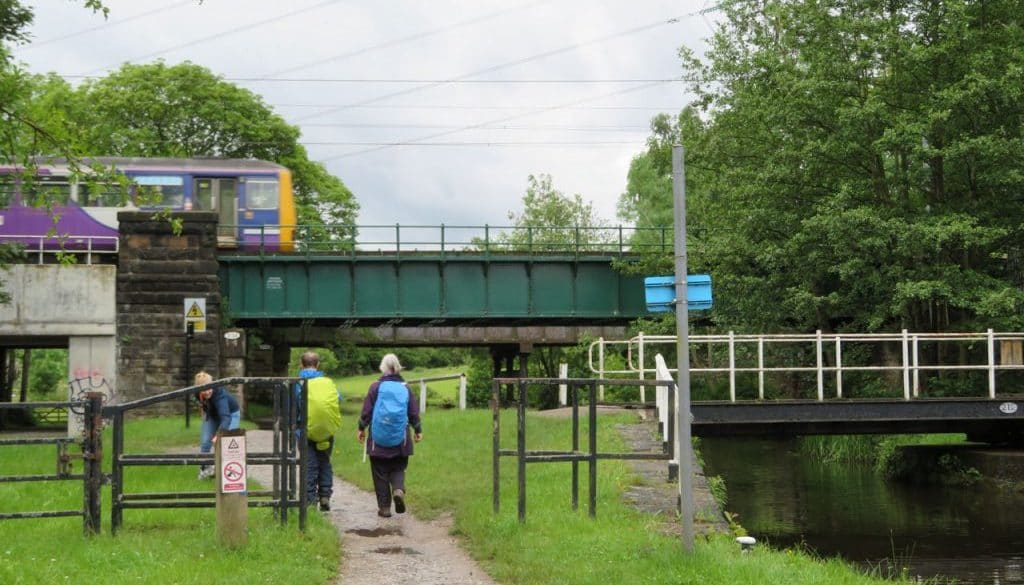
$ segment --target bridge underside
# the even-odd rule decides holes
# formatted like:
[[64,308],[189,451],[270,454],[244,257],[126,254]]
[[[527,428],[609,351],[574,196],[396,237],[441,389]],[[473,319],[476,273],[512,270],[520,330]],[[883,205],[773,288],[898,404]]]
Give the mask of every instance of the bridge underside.
[[621,326],[429,326],[412,327],[392,326],[366,327],[348,327],[304,326],[282,327],[274,322],[275,338],[292,346],[329,346],[336,343],[352,343],[362,346],[403,347],[420,346],[435,347],[527,344],[540,346],[573,345],[586,338],[623,338],[626,334],[626,328]]
[[966,433],[978,436],[1012,436],[1024,433],[1024,396],[995,399],[926,399],[882,401],[844,401],[810,402],[783,401],[726,403],[694,403],[691,408],[693,416],[692,431],[695,436],[775,436],[863,434]]

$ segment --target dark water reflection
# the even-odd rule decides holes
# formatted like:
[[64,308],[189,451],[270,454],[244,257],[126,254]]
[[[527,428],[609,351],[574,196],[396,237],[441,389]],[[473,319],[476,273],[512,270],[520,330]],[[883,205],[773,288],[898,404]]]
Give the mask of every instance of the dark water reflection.
[[823,556],[837,556],[873,567],[905,567],[910,575],[953,577],[961,583],[980,585],[1024,584],[1024,496],[974,488],[922,487],[888,483],[869,468],[849,465],[824,464],[799,454],[791,440],[705,439],[701,442],[708,475],[724,476],[729,496],[728,508],[751,535],[780,548],[801,544]]

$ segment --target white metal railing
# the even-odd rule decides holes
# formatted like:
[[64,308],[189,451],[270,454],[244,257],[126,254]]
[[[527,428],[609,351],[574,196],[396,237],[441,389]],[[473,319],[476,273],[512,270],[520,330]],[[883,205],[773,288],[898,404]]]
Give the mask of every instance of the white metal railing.
[[466,410],[466,373],[459,373],[449,375],[419,378],[420,379],[407,381],[407,385],[418,381],[420,391],[419,395],[420,413],[425,412],[427,404],[427,382],[450,380],[459,379],[459,410]]
[[[843,398],[843,372],[898,372],[902,374],[902,394],[906,401],[920,396],[921,372],[934,371],[983,371],[987,373],[989,398],[996,398],[997,371],[1024,370],[1020,357],[1024,334],[1019,332],[1003,333],[990,329],[984,332],[968,333],[912,333],[905,330],[899,333],[835,333],[738,335],[734,333],[689,336],[691,350],[702,344],[710,348],[717,344],[727,346],[727,366],[690,367],[691,373],[726,373],[729,378],[729,399],[736,402],[736,375],[743,373],[755,373],[757,377],[758,399],[764,399],[765,373],[788,372],[815,372],[817,380],[817,400],[825,400],[825,376],[834,376],[835,398]],[[644,357],[652,346],[676,344],[676,336],[656,335],[647,336],[642,333],[628,340],[607,340],[600,338],[589,345],[588,360],[590,369],[602,379],[611,374],[639,376],[641,380],[648,374],[657,372],[657,367],[648,367]],[[984,361],[980,363],[921,363],[921,346],[927,343],[973,344],[984,343]],[[843,364],[843,354],[852,344],[886,343],[899,346],[900,363],[861,365]],[[813,364],[781,365],[767,363],[765,350],[773,344],[807,344],[813,347]],[[607,347],[626,346],[627,369],[611,370],[605,368]],[[737,348],[749,345],[751,354],[756,353],[756,363],[752,365],[737,365]],[[997,344],[1002,351],[1001,359],[997,359]],[[826,357],[832,358],[832,365],[826,365]],[[594,354],[594,348],[598,348],[597,365]]]
[[87,264],[91,264],[93,255],[110,254],[118,254],[119,238],[115,236],[40,235],[0,235],[0,243],[15,243],[24,245],[25,254],[36,257],[38,264],[43,264],[45,255],[70,254],[79,254],[84,255]]

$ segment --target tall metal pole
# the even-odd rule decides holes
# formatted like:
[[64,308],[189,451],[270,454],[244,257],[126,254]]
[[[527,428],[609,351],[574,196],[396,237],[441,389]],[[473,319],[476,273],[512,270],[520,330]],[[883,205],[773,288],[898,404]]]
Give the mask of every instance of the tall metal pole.
[[677,333],[678,394],[676,419],[678,447],[677,454],[679,466],[679,492],[681,505],[682,543],[684,550],[692,552],[694,545],[694,523],[692,448],[690,410],[689,348],[688,331],[687,275],[686,206],[684,160],[684,148],[680,145],[674,145],[672,155],[674,208],[675,254],[675,278]]

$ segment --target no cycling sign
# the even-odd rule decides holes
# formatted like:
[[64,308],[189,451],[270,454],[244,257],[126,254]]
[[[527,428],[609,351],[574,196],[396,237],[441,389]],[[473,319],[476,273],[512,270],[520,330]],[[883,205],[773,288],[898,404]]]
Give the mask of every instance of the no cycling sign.
[[222,437],[221,456],[221,493],[227,494],[232,493],[243,493],[247,492],[246,481],[246,445],[244,436],[228,436]]

